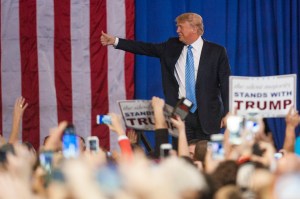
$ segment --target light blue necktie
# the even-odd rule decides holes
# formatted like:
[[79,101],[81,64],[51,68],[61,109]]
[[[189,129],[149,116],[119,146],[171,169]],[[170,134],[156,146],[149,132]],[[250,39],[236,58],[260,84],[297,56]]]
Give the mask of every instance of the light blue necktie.
[[197,108],[197,105],[195,93],[195,77],[194,62],[192,50],[192,46],[190,45],[189,44],[187,51],[186,67],[185,72],[185,82],[186,94],[186,98],[192,102],[193,103],[193,107],[191,108],[190,112],[194,113]]

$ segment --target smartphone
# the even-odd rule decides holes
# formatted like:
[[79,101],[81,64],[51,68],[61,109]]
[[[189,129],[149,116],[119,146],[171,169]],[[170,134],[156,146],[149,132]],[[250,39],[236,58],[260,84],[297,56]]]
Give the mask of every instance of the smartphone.
[[211,136],[211,141],[208,142],[208,146],[212,151],[212,158],[215,160],[223,160],[224,158],[225,151],[224,150],[223,143],[224,135],[222,134],[214,134],[212,135]]
[[98,152],[99,150],[99,140],[97,136],[91,136],[87,137],[87,148],[92,152]]
[[188,114],[190,110],[192,107],[193,103],[187,99],[185,98],[181,98],[177,103],[173,110],[172,114],[173,118],[176,114],[177,115],[182,119],[180,120],[184,120]]
[[161,158],[165,158],[165,157],[169,156],[169,155],[170,150],[172,150],[172,145],[168,143],[163,143],[165,144],[161,144],[160,147],[160,156]]
[[52,167],[53,163],[52,165],[53,159],[53,151],[44,151],[39,154],[39,158],[40,164],[45,171],[49,174],[53,173],[52,172],[52,169],[53,165]]
[[97,115],[96,119],[96,123],[99,124],[112,124],[111,117],[112,116],[106,115]]
[[243,118],[239,116],[229,116],[227,120],[227,128],[229,131],[229,141],[231,144],[238,145],[242,143],[241,132],[243,128]]
[[79,156],[79,150],[80,152],[79,145],[79,139],[75,132],[75,129],[73,125],[71,124],[69,124],[65,129],[63,134],[62,141],[62,148],[63,156],[66,158],[75,158]]

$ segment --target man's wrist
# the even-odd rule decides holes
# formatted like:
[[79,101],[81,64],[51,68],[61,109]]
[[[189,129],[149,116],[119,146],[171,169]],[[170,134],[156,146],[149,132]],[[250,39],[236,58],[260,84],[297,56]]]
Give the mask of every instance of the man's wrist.
[[117,46],[119,42],[119,38],[117,37],[115,37],[115,40],[113,46],[116,47]]

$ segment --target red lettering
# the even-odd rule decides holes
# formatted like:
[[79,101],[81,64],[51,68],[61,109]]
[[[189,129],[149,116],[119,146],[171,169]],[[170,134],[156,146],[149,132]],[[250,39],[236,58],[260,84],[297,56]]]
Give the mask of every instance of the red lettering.
[[127,118],[127,120],[129,120],[132,126],[133,124],[134,126],[134,122],[135,118]]
[[284,100],[283,102],[284,106],[283,104],[284,108],[285,109],[287,109],[285,108],[293,102],[290,100]]
[[252,108],[253,110],[254,106],[254,102],[252,101],[247,101],[246,104],[246,111],[248,108]]
[[141,125],[143,124],[148,125],[147,120],[147,118],[138,118],[138,124]]
[[267,106],[267,102],[265,101],[263,101],[263,107],[260,107],[260,103],[261,104],[259,100],[257,103],[257,105],[258,109],[263,110],[265,110]]
[[155,125],[154,121],[152,121],[152,118],[148,118],[149,123],[153,125]]
[[274,109],[275,110],[276,110],[278,106],[278,109],[281,109],[281,105],[280,101],[276,101],[276,104],[274,101],[270,101],[270,110]]
[[240,104],[244,101],[235,100],[234,102],[238,103],[237,104],[236,108],[235,106],[234,109],[235,107],[238,111],[240,108]]

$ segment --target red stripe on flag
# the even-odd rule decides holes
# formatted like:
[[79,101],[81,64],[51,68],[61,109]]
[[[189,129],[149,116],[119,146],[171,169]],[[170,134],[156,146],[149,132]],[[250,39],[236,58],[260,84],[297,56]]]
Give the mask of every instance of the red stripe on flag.
[[107,25],[106,0],[90,0],[90,43],[91,81],[91,90],[92,94],[91,99],[92,108],[91,113],[91,123],[92,135],[98,136],[100,141],[100,145],[104,148],[108,150],[110,145],[109,138],[109,129],[104,125],[96,125],[96,118],[97,114],[108,114],[108,80],[107,76],[108,70],[107,47],[102,47],[100,43],[100,39],[101,31],[107,32]]
[[[124,66],[125,71],[125,75],[126,93],[126,99],[133,99],[134,95],[134,54],[126,52],[125,55],[125,68]],[[129,39],[134,39],[134,27],[135,13],[134,0],[125,0],[126,18],[126,38]]]
[[37,44],[36,14],[36,0],[21,0],[19,5],[20,19],[20,40],[21,62],[22,95],[25,98],[29,105],[24,113],[23,120],[23,141],[29,141],[37,149],[39,145],[39,133],[40,129],[39,120],[39,86]]
[[70,21],[70,0],[54,0],[54,54],[55,82],[57,102],[58,122],[65,120],[72,123],[72,92],[71,69],[71,44]]

